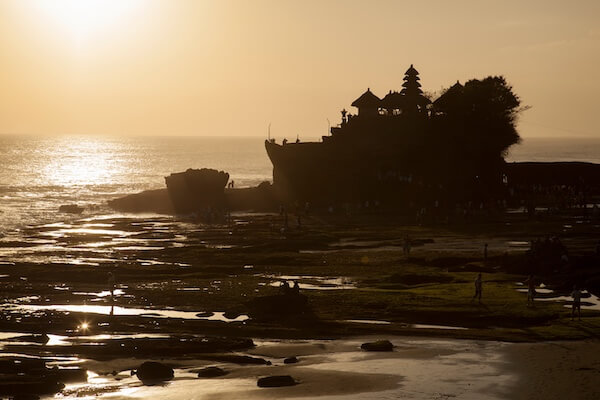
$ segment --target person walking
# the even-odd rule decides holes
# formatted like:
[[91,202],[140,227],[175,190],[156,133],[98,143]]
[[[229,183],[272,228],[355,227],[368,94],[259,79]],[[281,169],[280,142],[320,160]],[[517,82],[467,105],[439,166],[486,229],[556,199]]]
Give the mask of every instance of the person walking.
[[403,246],[403,253],[405,257],[409,257],[411,249],[411,240],[409,235],[407,235],[404,237]]
[[482,292],[482,273],[478,273],[477,277],[474,283],[475,287],[475,293],[471,301],[478,299],[478,303],[481,304]]
[[536,293],[535,287],[536,287],[535,281],[535,277],[533,275],[529,275],[528,279],[524,282],[527,283],[528,288],[527,297],[527,305],[530,306],[534,307],[534,300]]
[[571,292],[571,297],[573,298],[572,309],[571,321],[575,320],[574,319],[575,313],[577,311],[579,322],[581,319],[581,292],[577,287],[577,285],[574,285],[573,290],[572,294]]

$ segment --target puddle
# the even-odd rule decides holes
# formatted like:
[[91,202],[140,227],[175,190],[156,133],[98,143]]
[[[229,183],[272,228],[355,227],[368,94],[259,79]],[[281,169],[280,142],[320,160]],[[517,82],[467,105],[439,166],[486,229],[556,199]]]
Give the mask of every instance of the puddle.
[[342,320],[341,322],[355,323],[364,324],[368,324],[385,325],[389,325],[392,323],[388,321],[370,320]]
[[508,241],[507,244],[508,246],[513,247],[528,247],[530,246],[530,242],[524,241]]
[[425,324],[410,324],[409,326],[410,328],[425,329],[434,329],[453,330],[466,330],[469,328],[454,326],[435,325]]
[[85,313],[121,316],[134,316],[160,318],[191,319],[230,322],[244,322],[250,318],[246,315],[240,315],[235,318],[228,318],[224,316],[225,312],[215,312],[210,315],[197,311],[185,311],[158,309],[150,309],[132,308],[117,306],[91,305],[12,305],[8,304],[1,307],[4,311],[17,311],[32,312],[48,310],[51,311],[74,312]]
[[[570,295],[566,296],[557,294],[552,290],[546,288],[540,287],[541,288],[536,288],[536,292],[545,296],[541,297],[536,297],[534,301],[548,301],[564,303],[569,303],[564,305],[564,307],[571,308],[573,299]],[[581,308],[583,309],[600,311],[600,298],[597,296],[590,293],[586,290],[582,290],[581,293],[582,294],[581,301]],[[516,288],[517,291],[523,293],[527,293],[529,289],[521,288]]]
[[[111,295],[111,292],[107,290],[103,290],[105,291],[97,292],[74,292],[71,294],[76,295],[90,296],[99,297],[106,297]],[[121,289],[115,289],[114,291],[114,295],[117,296],[121,296],[125,294],[125,293],[126,292]]]
[[257,274],[256,276],[276,280],[269,283],[270,286],[276,287],[280,287],[283,281],[298,281],[300,290],[339,290],[356,289],[356,285],[352,281],[345,277],[341,277],[333,278],[335,277],[312,276],[288,275]]

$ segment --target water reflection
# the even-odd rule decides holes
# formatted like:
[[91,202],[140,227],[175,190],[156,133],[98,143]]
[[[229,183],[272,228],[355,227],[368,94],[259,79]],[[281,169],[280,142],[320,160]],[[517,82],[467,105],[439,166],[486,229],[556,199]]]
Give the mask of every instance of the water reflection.
[[87,313],[109,315],[151,317],[160,318],[197,319],[213,321],[234,322],[243,322],[250,318],[246,315],[240,315],[234,318],[229,318],[225,317],[224,312],[214,312],[209,315],[204,312],[192,311],[184,311],[160,309],[151,309],[133,308],[117,306],[89,305],[73,305],[69,304],[61,305],[27,305],[21,304],[17,305],[11,304],[5,304],[2,308],[6,311],[16,310],[24,312],[32,312],[44,310]]

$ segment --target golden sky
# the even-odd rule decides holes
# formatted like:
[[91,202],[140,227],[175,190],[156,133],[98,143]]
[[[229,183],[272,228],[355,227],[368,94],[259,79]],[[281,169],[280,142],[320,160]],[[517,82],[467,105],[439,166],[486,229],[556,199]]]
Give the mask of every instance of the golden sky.
[[380,96],[401,86],[403,73],[412,62],[420,72],[424,90],[438,91],[459,81],[496,74],[504,74],[530,110],[523,114],[519,128],[523,137],[544,136],[600,136],[600,120],[597,116],[600,90],[600,0],[558,1],[449,1],[217,0],[0,0],[0,133],[157,135],[266,136],[268,123],[276,138],[312,137],[327,134],[328,118],[333,125],[339,123],[339,112],[369,87]]

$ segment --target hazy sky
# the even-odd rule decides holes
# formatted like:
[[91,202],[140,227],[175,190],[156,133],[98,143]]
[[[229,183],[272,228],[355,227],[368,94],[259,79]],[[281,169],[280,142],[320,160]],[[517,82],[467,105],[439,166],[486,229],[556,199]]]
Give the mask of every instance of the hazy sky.
[[189,0],[0,0],[0,133],[100,133],[150,135],[266,135],[268,123],[272,123],[272,136],[294,138],[327,134],[327,119],[337,125],[341,108],[345,108],[368,87],[381,96],[391,89],[400,89],[404,72],[412,62],[420,72],[424,90],[437,91],[456,82],[496,74],[504,75],[530,110],[522,115],[521,136],[600,136],[600,120],[598,113],[600,86],[600,0],[570,1],[386,1]]

